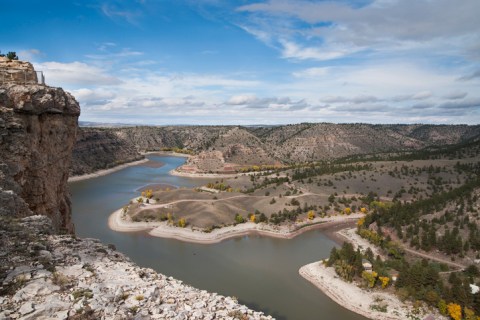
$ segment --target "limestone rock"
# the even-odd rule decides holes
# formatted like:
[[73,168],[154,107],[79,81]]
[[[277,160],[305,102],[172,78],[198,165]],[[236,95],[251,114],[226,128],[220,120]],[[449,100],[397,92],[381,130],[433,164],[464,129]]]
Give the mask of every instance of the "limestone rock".
[[6,83],[29,84],[37,84],[38,80],[37,75],[31,63],[23,61],[17,60],[10,60],[5,57],[0,57],[0,84]]
[[[35,235],[35,243],[41,244],[49,250],[40,250],[38,255],[30,255],[26,250],[20,258],[25,261],[22,266],[18,266],[10,259],[0,257],[0,264],[12,269],[4,274],[0,274],[0,280],[3,285],[0,303],[0,317],[25,319],[65,319],[70,316],[74,319],[207,319],[241,319],[266,320],[272,318],[238,303],[235,299],[191,287],[176,279],[159,274],[151,269],[138,267],[126,257],[93,239],[78,239],[68,235],[54,235],[42,233]],[[23,218],[19,221],[11,219],[9,229],[2,230],[6,217],[0,217],[0,234],[7,238],[5,250],[12,250],[18,242],[32,237],[31,232],[43,224],[48,223],[49,219],[41,216]],[[51,262],[52,272],[45,270],[40,262],[46,252],[51,253]],[[79,259],[70,259],[75,255]]]

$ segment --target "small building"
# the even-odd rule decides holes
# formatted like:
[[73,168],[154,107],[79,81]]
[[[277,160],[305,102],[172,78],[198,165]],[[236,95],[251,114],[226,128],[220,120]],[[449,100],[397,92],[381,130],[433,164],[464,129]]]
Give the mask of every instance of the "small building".
[[368,260],[366,259],[362,259],[362,265],[365,271],[371,272],[373,271],[372,267],[372,263]]
[[394,269],[390,269],[388,272],[389,277],[391,278],[393,282],[396,282],[399,276],[399,272],[398,271]]
[[471,294],[475,294],[479,292],[480,292],[480,287],[474,284],[470,284]]

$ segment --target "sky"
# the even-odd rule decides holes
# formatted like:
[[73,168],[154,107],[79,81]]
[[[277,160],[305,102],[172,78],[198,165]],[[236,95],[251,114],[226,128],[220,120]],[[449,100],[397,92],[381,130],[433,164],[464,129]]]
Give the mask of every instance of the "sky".
[[316,0],[59,0],[28,0],[16,1],[0,0],[0,50],[4,53],[15,50],[20,59],[32,62],[36,70],[43,71],[48,85],[62,87],[73,94],[81,105],[81,121],[160,125],[181,124],[239,124],[289,124],[302,122],[480,124],[480,0],[348,0],[326,1]]

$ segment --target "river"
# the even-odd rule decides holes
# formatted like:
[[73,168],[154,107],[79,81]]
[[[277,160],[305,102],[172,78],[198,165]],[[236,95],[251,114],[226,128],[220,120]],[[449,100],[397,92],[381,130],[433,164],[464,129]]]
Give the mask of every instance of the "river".
[[205,181],[168,175],[169,171],[184,163],[184,158],[148,155],[149,160],[164,162],[164,166],[155,168],[138,165],[126,168],[102,177],[70,183],[72,198],[73,218],[78,236],[96,238],[107,244],[114,244],[118,250],[125,254],[142,267],[149,267],[168,276],[172,276],[198,288],[225,295],[237,297],[240,302],[254,309],[262,311],[275,317],[279,320],[311,320],[315,319],[336,320],[362,320],[367,319],[339,306],[298,274],[298,269],[303,265],[327,257],[335,243],[318,230],[309,231],[293,239],[288,240],[256,236],[251,236],[227,240],[217,244],[207,245],[186,243],[175,240],[151,237],[143,233],[121,233],[110,230],[107,223],[108,218],[111,213],[139,194],[138,189],[150,184],[159,183],[190,187],[198,185]]

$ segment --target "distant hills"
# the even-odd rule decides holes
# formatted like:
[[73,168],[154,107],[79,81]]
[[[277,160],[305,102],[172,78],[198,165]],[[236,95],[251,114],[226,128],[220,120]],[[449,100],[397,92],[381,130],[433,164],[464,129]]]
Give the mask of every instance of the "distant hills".
[[225,162],[241,164],[269,164],[273,162],[291,163],[333,159],[353,155],[411,150],[420,150],[426,147],[452,145],[480,138],[480,125],[437,125],[415,124],[397,124],[389,125],[313,123],[305,123],[290,125],[266,126],[257,125],[253,126],[130,126],[123,124],[105,124],[82,122],[74,152],[71,174],[78,175],[136,160],[142,157],[140,153],[148,151],[159,151],[165,148],[182,148],[198,153],[202,151],[222,151]]

